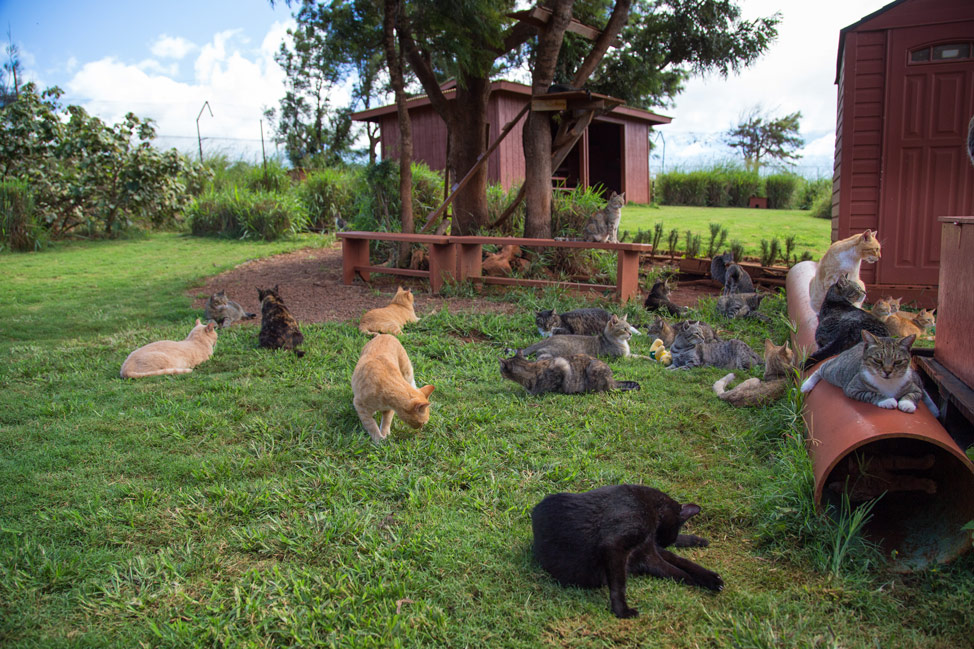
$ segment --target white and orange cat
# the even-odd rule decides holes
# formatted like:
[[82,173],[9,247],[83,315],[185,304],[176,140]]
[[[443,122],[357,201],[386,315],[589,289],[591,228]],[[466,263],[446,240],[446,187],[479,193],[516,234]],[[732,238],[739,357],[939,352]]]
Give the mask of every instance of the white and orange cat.
[[403,325],[419,321],[414,310],[414,297],[410,289],[405,290],[400,286],[389,305],[366,312],[360,320],[359,329],[362,333],[374,334],[384,333],[397,335],[401,333]]
[[[809,287],[810,306],[816,313],[820,309],[829,288],[844,274],[864,288],[863,282],[859,278],[861,262],[874,263],[881,258],[881,247],[874,231],[866,231],[832,243],[819,262],[815,276],[811,279]],[[861,301],[855,306],[861,306]]]
[[164,340],[150,343],[131,352],[121,366],[120,374],[122,378],[139,378],[158,375],[191,373],[194,367],[209,359],[212,354],[217,338],[216,323],[212,321],[203,326],[198,318],[194,327],[186,338],[181,341]]
[[[418,429],[427,423],[430,413],[429,395],[434,391],[434,385],[426,385],[421,388],[416,387],[412,365],[405,350],[397,338],[388,334],[379,334],[364,346],[351,378],[353,393],[353,405],[364,427],[376,444],[381,443],[389,434],[394,414],[398,414],[410,427]],[[381,425],[377,425],[373,415],[381,411]]]

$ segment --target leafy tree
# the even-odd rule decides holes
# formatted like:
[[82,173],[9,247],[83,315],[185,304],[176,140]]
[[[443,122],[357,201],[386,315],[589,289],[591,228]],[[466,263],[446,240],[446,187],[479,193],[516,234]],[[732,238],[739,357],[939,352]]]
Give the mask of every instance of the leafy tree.
[[800,111],[781,117],[774,117],[757,106],[751,108],[742,115],[737,126],[729,130],[725,135],[727,143],[731,148],[738,149],[744,158],[745,166],[750,170],[757,170],[768,160],[787,164],[801,157],[796,151],[804,145],[804,140],[799,134]]
[[[381,6],[367,0],[323,4],[309,1],[302,3],[295,16],[299,26],[289,32],[293,44],[283,43],[275,58],[286,74],[286,90],[278,108],[265,112],[272,125],[278,142],[284,145],[292,165],[304,165],[312,158],[322,165],[334,165],[349,157],[357,134],[350,117],[355,110],[368,108],[387,93],[387,88],[380,80],[385,61]],[[350,105],[336,107],[332,99],[333,87],[351,78],[355,79]],[[368,124],[365,131],[369,141],[369,161],[374,163],[379,137],[377,125]]]

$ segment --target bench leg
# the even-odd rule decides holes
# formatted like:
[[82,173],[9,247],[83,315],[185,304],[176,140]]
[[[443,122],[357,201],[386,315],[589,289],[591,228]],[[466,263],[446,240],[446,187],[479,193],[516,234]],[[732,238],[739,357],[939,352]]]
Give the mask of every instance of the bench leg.
[[619,250],[617,260],[617,299],[623,304],[632,299],[638,297],[639,287],[639,254],[637,251]]
[[[369,241],[364,239],[356,239],[342,238],[342,247],[343,283],[349,285],[353,283],[356,272],[356,267],[363,267],[369,265]],[[369,272],[359,271],[360,275],[366,283],[369,279]]]
[[457,272],[457,280],[462,282],[472,278],[478,278],[482,276],[482,244],[468,244],[458,243]]
[[429,277],[432,294],[439,294],[444,283],[453,282],[456,265],[456,254],[455,245],[451,243],[440,244],[433,243],[429,244]]

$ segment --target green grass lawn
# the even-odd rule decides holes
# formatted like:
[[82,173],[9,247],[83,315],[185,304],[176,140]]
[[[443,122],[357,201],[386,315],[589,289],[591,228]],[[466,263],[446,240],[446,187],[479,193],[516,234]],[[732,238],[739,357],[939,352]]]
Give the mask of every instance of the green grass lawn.
[[[522,307],[516,317],[442,311],[426,313],[400,337],[415,366],[417,383],[435,384],[431,422],[418,432],[397,420],[387,444],[373,446],[352,408],[349,378],[366,337],[351,323],[304,324],[306,357],[258,349],[253,325],[221,331],[214,356],[190,375],[122,381],[117,371],[129,351],[152,340],[184,337],[197,316],[184,292],[201,279],[246,260],[310,244],[312,237],[270,245],[155,234],[146,240],[65,245],[39,254],[0,255],[0,353],[0,645],[7,647],[614,647],[951,648],[971,646],[974,561],[970,557],[910,576],[892,574],[862,542],[845,549],[843,528],[814,515],[810,500],[811,470],[796,423],[796,395],[766,410],[735,409],[716,399],[709,386],[725,372],[714,368],[674,373],[641,358],[610,360],[616,378],[641,382],[641,392],[534,397],[498,375],[503,349],[536,341],[533,309],[579,305],[560,293],[514,292],[505,297]],[[711,540],[711,547],[680,551],[721,574],[727,586],[719,595],[647,576],[630,579],[627,598],[641,617],[619,621],[609,611],[607,590],[562,589],[531,559],[530,509],[546,494],[622,482],[647,483],[704,509],[686,528]],[[784,301],[779,295],[762,303],[773,323],[722,321],[708,300],[695,314],[757,347],[766,336],[785,338]],[[649,321],[638,305],[629,305],[629,320]],[[651,340],[634,339],[634,352],[646,354]]]
[[810,211],[796,210],[768,210],[737,208],[717,208],[682,206],[654,206],[633,204],[624,207],[619,231],[627,230],[634,236],[640,229],[652,232],[655,224],[663,222],[664,232],[661,247],[666,248],[665,244],[670,230],[677,229],[680,234],[679,250],[684,248],[685,233],[688,229],[701,236],[704,255],[710,234],[709,223],[718,223],[728,230],[728,244],[736,239],[743,243],[746,255],[759,256],[761,239],[769,240],[776,236],[783,246],[786,237],[795,236],[795,249],[799,258],[807,249],[816,260],[827,250],[831,242],[831,224],[829,220],[812,217]]

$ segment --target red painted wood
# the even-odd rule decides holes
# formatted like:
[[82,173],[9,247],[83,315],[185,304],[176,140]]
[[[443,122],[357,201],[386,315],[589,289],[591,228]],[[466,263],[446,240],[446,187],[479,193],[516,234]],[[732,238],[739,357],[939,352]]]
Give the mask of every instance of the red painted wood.
[[937,284],[939,275],[941,227],[936,217],[946,214],[974,214],[974,172],[963,151],[969,119],[974,112],[974,59],[909,65],[908,52],[928,43],[970,40],[974,32],[974,15],[972,11],[971,20],[944,25],[895,30],[891,33],[889,63],[889,101],[883,146],[886,157],[886,175],[879,213],[880,240],[884,243],[882,260],[878,264],[878,282],[885,283]]
[[943,217],[939,224],[942,230],[940,273],[940,296],[937,313],[935,359],[970,386],[974,386],[974,292],[974,218]]

